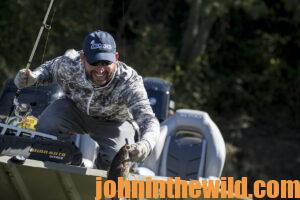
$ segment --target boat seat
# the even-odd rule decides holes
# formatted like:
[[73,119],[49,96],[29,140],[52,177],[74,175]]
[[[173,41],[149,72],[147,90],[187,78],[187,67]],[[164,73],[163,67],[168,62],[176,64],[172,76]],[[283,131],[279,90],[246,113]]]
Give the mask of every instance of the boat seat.
[[146,175],[155,174],[156,176],[179,177],[186,180],[212,177],[220,177],[224,166],[226,150],[223,138],[218,128],[206,112],[186,109],[176,110],[176,113],[163,122],[161,123],[161,127],[159,139],[152,153],[139,168],[138,171],[141,175]]

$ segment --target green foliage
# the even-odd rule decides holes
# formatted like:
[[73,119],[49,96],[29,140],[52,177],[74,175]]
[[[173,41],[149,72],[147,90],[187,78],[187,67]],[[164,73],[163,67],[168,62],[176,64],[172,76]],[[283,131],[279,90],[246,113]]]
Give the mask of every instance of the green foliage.
[[[235,113],[244,112],[255,113],[263,108],[269,112],[273,107],[285,105],[284,112],[292,117],[294,122],[299,121],[299,115],[296,111],[299,107],[299,70],[298,54],[300,45],[300,32],[298,28],[300,23],[299,6],[297,1],[280,1],[238,0],[222,1],[218,0],[208,1],[191,1],[171,0],[158,2],[133,0],[96,1],[92,0],[80,1],[63,0],[56,1],[50,14],[48,22],[53,26],[49,33],[45,30],[34,59],[33,67],[37,66],[45,60],[61,54],[68,48],[81,49],[82,40],[86,33],[96,29],[106,30],[115,35],[122,60],[133,66],[144,76],[157,76],[164,78],[173,83],[176,93],[182,94],[174,96],[179,107],[188,107],[198,109],[205,109],[216,114],[231,112]],[[12,1],[5,0],[0,2],[0,46],[2,80],[26,64],[49,2],[45,1],[41,2],[32,0]],[[47,44],[44,55],[44,49],[47,39]]]
[[[233,110],[237,112],[244,110],[254,114],[265,112],[273,113],[281,120],[285,120],[288,115],[291,121],[295,126],[299,120],[296,110],[299,110],[299,102],[300,88],[295,86],[299,83],[299,63],[297,56],[300,46],[295,41],[299,40],[298,31],[299,22],[293,20],[293,14],[281,10],[282,8],[270,3],[270,5],[262,3],[259,7],[265,9],[259,16],[250,14],[252,10],[233,7],[229,13],[215,25],[214,31],[218,33],[221,32],[225,36],[220,40],[218,35],[210,37],[210,44],[213,49],[208,49],[208,54],[210,58],[210,66],[216,74],[215,79],[221,79],[221,85],[217,82],[212,81],[213,86],[212,90],[215,94],[211,96],[209,102],[216,102],[214,108],[221,111]],[[220,104],[218,98],[225,97],[226,103]],[[222,27],[225,22],[228,27]],[[278,109],[280,109],[280,114],[278,114]],[[285,30],[290,28],[290,31]],[[258,5],[253,8],[256,9]]]

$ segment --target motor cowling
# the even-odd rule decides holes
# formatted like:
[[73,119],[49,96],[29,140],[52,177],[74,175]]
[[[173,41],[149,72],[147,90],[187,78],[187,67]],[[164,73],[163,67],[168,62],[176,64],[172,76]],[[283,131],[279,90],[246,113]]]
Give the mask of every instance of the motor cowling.
[[170,109],[170,96],[171,84],[159,78],[147,77],[148,78],[144,78],[144,85],[147,92],[150,103],[151,106],[158,120],[161,122],[165,120],[168,117]]

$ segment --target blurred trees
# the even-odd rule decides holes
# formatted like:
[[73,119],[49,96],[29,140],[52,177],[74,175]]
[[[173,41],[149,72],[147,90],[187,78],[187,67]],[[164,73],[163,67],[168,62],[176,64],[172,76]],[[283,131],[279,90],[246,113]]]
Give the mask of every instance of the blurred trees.
[[[240,119],[246,118],[253,122],[260,120],[265,124],[270,124],[274,129],[281,127],[299,130],[300,124],[300,65],[299,61],[300,39],[300,3],[296,0],[168,0],[163,1],[143,0],[84,0],[56,0],[48,21],[49,24],[55,9],[55,14],[49,36],[45,30],[33,63],[33,69],[43,61],[64,53],[67,48],[81,49],[83,37],[89,32],[98,29],[107,30],[116,38],[118,47],[122,60],[131,65],[144,76],[157,76],[172,82],[174,87],[174,97],[178,107],[206,110],[219,121],[227,139],[232,139],[230,134],[226,131],[232,118],[236,117]],[[26,63],[46,11],[49,1],[19,0],[14,1],[2,0],[0,4],[0,77],[2,81],[11,76]],[[45,59],[43,54],[46,39]],[[220,123],[225,120],[224,124]]]

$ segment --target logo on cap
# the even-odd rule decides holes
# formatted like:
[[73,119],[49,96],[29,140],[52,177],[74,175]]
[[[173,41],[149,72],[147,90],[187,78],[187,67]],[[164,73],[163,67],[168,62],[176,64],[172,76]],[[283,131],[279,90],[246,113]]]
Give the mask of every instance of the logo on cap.
[[112,49],[112,45],[108,44],[106,44],[96,43],[93,39],[90,44],[91,44],[91,47],[90,47],[92,50],[97,49],[106,49],[111,50]]

